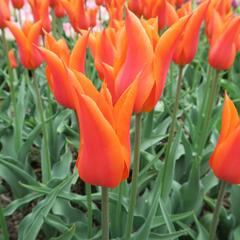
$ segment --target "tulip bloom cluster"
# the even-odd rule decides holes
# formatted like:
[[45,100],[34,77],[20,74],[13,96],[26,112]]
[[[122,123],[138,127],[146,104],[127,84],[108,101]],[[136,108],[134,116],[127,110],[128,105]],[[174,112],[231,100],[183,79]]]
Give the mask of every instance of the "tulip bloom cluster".
[[222,114],[222,125],[220,134],[218,142],[216,147],[211,157],[210,161],[210,165],[214,172],[214,173],[218,178],[233,184],[240,184],[240,169],[239,167],[240,163],[239,150],[236,146],[239,142],[239,138],[240,136],[239,131],[239,127],[240,121],[237,110],[227,94],[225,94],[225,98],[224,103]]
[[[143,239],[158,233],[152,223],[157,211],[160,196],[163,206],[168,202],[171,190],[178,200],[170,205],[179,207],[178,213],[186,208],[197,213],[201,212],[203,198],[201,186],[211,171],[202,177],[200,173],[211,169],[221,183],[240,184],[240,158],[237,146],[240,140],[240,120],[236,108],[226,93],[222,114],[222,124],[219,139],[209,161],[210,168],[204,160],[207,156],[204,151],[209,141],[213,127],[211,120],[216,103],[221,97],[219,77],[225,70],[221,87],[225,84],[225,80],[233,75],[230,71],[240,50],[240,16],[234,12],[231,0],[202,0],[197,2],[180,0],[98,0],[94,1],[74,0],[0,0],[0,30],[2,34],[4,51],[8,59],[8,64],[4,66],[9,76],[6,81],[6,94],[12,101],[10,114],[15,117],[13,126],[14,157],[21,158],[27,146],[21,147],[27,135],[38,147],[42,139],[41,159],[42,181],[44,186],[51,186],[55,169],[52,155],[57,148],[58,143],[50,150],[51,143],[55,140],[53,131],[47,131],[54,125],[53,116],[63,109],[58,107],[45,111],[44,107],[53,101],[50,94],[43,101],[38,83],[42,76],[40,65],[44,64],[47,83],[52,94],[57,103],[75,113],[67,117],[65,128],[70,122],[75,129],[75,115],[79,129],[79,145],[76,166],[79,176],[85,183],[87,196],[89,239],[93,239],[92,222],[91,185],[102,187],[102,202],[107,202],[107,188],[115,188],[129,178],[131,187],[128,211],[122,214],[127,220],[124,239],[130,239],[133,229],[138,231],[134,237],[138,238],[144,229]],[[138,179],[142,166],[147,170],[153,169],[154,174],[147,176],[145,184],[151,194],[152,205],[146,218],[149,222],[145,226],[133,223],[139,184]],[[34,90],[36,120],[42,132],[38,135],[38,129],[21,134],[25,129],[22,125],[24,114],[18,114],[18,106],[22,106],[26,86],[30,86],[31,94]],[[162,126],[154,127],[160,123],[155,120],[157,115],[169,124],[164,128],[163,138],[155,138],[162,143],[143,150],[146,156],[154,156],[162,164],[139,164],[140,160],[141,141]],[[184,148],[186,158],[180,174],[177,173],[176,154],[179,144]],[[130,139],[131,121],[134,114],[136,119],[133,161],[131,161],[131,143]],[[119,188],[118,197],[112,204],[117,206],[117,218],[121,215],[122,209],[122,184]],[[157,104],[165,92],[163,100],[164,109],[168,108],[171,116],[154,111]],[[220,193],[213,219],[217,220],[224,193],[224,187],[220,187]],[[21,21],[25,6],[30,9],[32,20]],[[24,74],[20,95],[15,93],[20,84],[15,78],[20,72]],[[186,98],[197,102],[197,107],[180,102],[184,91]],[[184,193],[190,192],[194,186],[199,194],[185,198]],[[67,23],[74,36],[69,37],[62,27]],[[103,240],[108,240],[108,226],[103,224]],[[210,240],[215,239],[216,221],[210,231]],[[10,31],[16,41],[8,42],[6,29]],[[204,48],[194,61],[200,42]],[[171,69],[170,86],[165,88],[169,71]],[[141,136],[141,120],[147,123]],[[103,203],[102,212],[107,216],[108,209]],[[117,220],[110,223],[115,227],[121,225]],[[113,231],[112,238],[123,237]],[[170,238],[174,235],[185,231],[170,232]],[[191,226],[199,226],[197,217]],[[24,158],[24,168],[28,168],[28,163]],[[12,166],[12,159],[4,167]],[[107,217],[103,217],[101,222],[107,222]],[[65,130],[62,139],[65,145]],[[177,176],[182,174],[184,168],[184,178]],[[181,124],[188,119],[186,126]],[[16,44],[18,51],[12,49]],[[31,138],[37,133],[36,140]],[[13,21],[19,18],[19,24]],[[62,154],[61,146],[58,155]],[[0,159],[0,167],[4,160]],[[104,10],[107,16],[102,16]],[[22,67],[28,70],[22,72]],[[174,190],[174,180],[177,184]],[[182,212],[180,218],[186,214]],[[191,168],[188,180],[186,179]],[[95,79],[90,79],[91,74]]]
[[[109,28],[100,33],[85,33],[78,39],[70,55],[67,45],[63,39],[56,41],[51,35],[47,34],[45,43],[47,49],[41,48],[40,51],[47,64],[46,71],[47,78],[51,89],[57,101],[64,106],[77,110],[80,127],[81,139],[79,158],[77,164],[80,176],[83,180],[94,185],[99,185],[107,187],[115,187],[122,181],[128,177],[130,165],[130,146],[129,133],[130,121],[133,110],[137,112],[144,111],[150,111],[154,107],[162,93],[171,59],[178,39],[188,19],[184,18],[179,21],[160,38],[158,37],[156,25],[153,29],[149,21],[145,21],[141,22],[134,14],[128,11],[125,24],[116,29]],[[88,38],[95,62],[97,68],[104,81],[102,85],[102,91],[98,92],[84,74],[84,62]],[[102,43],[114,54],[108,57],[102,53]],[[112,37],[115,41],[112,46],[104,38],[109,40],[106,34],[113,34]],[[138,49],[142,49],[137,57],[133,54]],[[117,59],[118,54],[122,54],[122,58]],[[93,130],[92,135],[86,133]],[[93,175],[92,169],[93,165],[95,170]],[[121,47],[122,43],[127,43]],[[165,62],[160,60],[165,58]],[[96,117],[91,114],[99,115]]]
[[[46,65],[46,74],[50,89],[58,102],[65,107],[73,109],[77,112],[81,133],[81,140],[79,158],[77,165],[80,175],[86,182],[96,185],[115,187],[128,176],[130,163],[129,126],[130,119],[133,111],[139,113],[152,111],[162,94],[171,60],[181,66],[188,64],[193,60],[197,50],[200,28],[204,19],[206,20],[206,32],[210,44],[209,57],[209,64],[218,70],[229,68],[233,63],[238,47],[238,42],[240,27],[239,17],[234,16],[228,3],[223,7],[215,1],[205,1],[192,11],[191,1],[185,3],[163,0],[155,3],[136,1],[129,1],[129,8],[138,15],[142,15],[149,20],[140,19],[130,11],[126,10],[126,18],[123,22],[123,11],[124,1],[96,1],[97,6],[104,5],[108,10],[111,22],[107,28],[99,32],[84,32],[83,30],[95,26],[98,7],[86,10],[86,6],[83,0],[71,1],[39,1],[29,0],[36,23],[25,22],[20,30],[13,22],[3,21],[2,27],[7,26],[15,37],[19,48],[20,61],[27,69],[36,69],[45,59]],[[75,31],[81,34],[71,53],[64,39],[56,40],[52,35],[47,33],[51,28],[48,11],[49,5],[53,7],[60,17],[67,14]],[[102,128],[105,123],[106,130],[99,130],[99,140],[94,144],[89,140],[84,127],[84,122],[90,122],[91,116],[89,106],[98,107],[99,119],[106,119],[97,127]],[[90,84],[90,80],[85,75],[85,62],[86,50],[89,45],[94,60],[95,66],[100,78],[103,82],[100,93]],[[132,96],[131,104],[127,103],[129,107],[126,117],[126,132],[123,139],[119,135],[119,127],[116,123],[116,112],[122,112],[121,106],[125,106],[124,101],[129,102],[128,95]],[[98,142],[111,141],[103,140],[105,135],[107,140],[112,130],[117,135],[114,141],[119,152],[123,151],[129,153],[115,155],[110,146],[100,146]],[[95,166],[98,178],[92,175],[91,170],[92,165],[98,161],[94,155],[85,153],[90,151],[90,146],[94,149],[95,144],[100,149],[105,149],[103,156]],[[45,48],[38,48],[41,33],[45,33]],[[109,185],[102,172],[107,163],[109,167]],[[159,37],[158,30],[167,26],[172,26]],[[119,176],[115,172],[119,167],[114,168],[118,160],[122,170]],[[22,2],[12,2],[15,7],[22,8]],[[13,68],[15,65],[11,51],[9,58]],[[8,8],[8,2],[3,1],[1,9]],[[7,10],[4,14],[5,20],[9,19]],[[107,162],[101,166],[100,162]],[[92,93],[95,97],[89,97]],[[96,130],[97,126],[91,128]]]

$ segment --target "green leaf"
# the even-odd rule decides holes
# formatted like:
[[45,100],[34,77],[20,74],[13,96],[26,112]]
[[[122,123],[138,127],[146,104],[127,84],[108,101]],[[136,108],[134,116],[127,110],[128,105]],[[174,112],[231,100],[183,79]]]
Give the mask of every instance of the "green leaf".
[[45,216],[46,217],[53,206],[57,197],[67,184],[68,185],[73,179],[74,174],[64,180],[47,195],[45,199],[44,199],[36,205],[30,214],[29,214],[21,221],[19,229],[19,240],[23,240],[27,239],[30,240],[34,240],[39,232],[44,221]]
[[[172,186],[172,184],[174,177],[175,165],[177,158],[178,151],[182,134],[182,129],[180,128],[176,135],[171,147],[170,153],[168,159],[165,159],[163,170],[163,176],[161,186],[161,194],[163,201],[166,201],[167,198]],[[160,186],[155,186],[158,187]]]
[[40,124],[36,126],[27,137],[25,142],[22,145],[19,150],[17,158],[23,163],[26,161],[26,158],[28,154],[30,151],[31,145],[32,147],[33,142],[39,134],[41,132],[42,126],[41,124]]
[[187,231],[185,230],[179,230],[181,231],[172,232],[174,233],[163,234],[151,233],[150,236],[149,240],[171,240],[175,239],[179,237],[188,235]]
[[198,220],[196,216],[194,216],[195,223],[197,227],[198,231],[198,235],[196,239],[197,240],[204,240],[208,239],[209,235],[207,231],[201,224]]
[[0,225],[2,233],[4,240],[8,240],[9,239],[9,235],[7,226],[5,218],[3,211],[3,209],[1,205],[1,202],[0,205]]
[[17,161],[10,159],[12,158],[7,158],[0,155],[0,166],[1,164],[3,165],[13,172],[19,177],[19,182],[22,179],[26,180],[24,181],[30,184],[34,184],[36,185],[38,184],[36,180],[30,175],[25,171],[22,168]]
[[200,180],[200,174],[199,163],[196,161],[194,161],[192,167],[189,179],[187,183],[183,184],[180,191],[181,193],[181,211],[186,211],[195,210],[201,206],[203,198],[203,191],[202,186]]
[[11,204],[7,205],[7,208],[6,206],[4,210],[4,214],[5,216],[9,216],[11,215],[20,207],[21,207],[26,204],[29,203],[34,200],[42,196],[43,196],[43,194],[37,193],[31,193],[21,198],[16,199],[10,203]]
[[69,149],[70,148],[66,148],[66,152],[62,155],[60,161],[56,162],[52,169],[52,176],[58,178],[63,178],[70,174],[70,167],[72,160],[72,154]]
[[71,240],[75,232],[76,227],[75,227],[74,223],[69,229],[65,230],[63,234],[62,235],[58,237],[54,237],[49,240]]
[[236,220],[237,224],[240,224],[240,209],[239,205],[240,199],[240,186],[236,185],[233,185],[231,189],[230,201],[231,203],[231,211],[234,216]]
[[240,226],[238,226],[235,230],[234,228],[233,235],[233,240],[239,240],[240,238]]
[[[178,221],[183,220],[185,219],[193,216],[193,212],[191,211],[188,212],[176,214],[170,216],[170,220],[168,221],[174,222]],[[160,226],[166,223],[165,222],[165,221],[163,216],[159,216],[155,217],[152,224],[152,228],[155,228]]]

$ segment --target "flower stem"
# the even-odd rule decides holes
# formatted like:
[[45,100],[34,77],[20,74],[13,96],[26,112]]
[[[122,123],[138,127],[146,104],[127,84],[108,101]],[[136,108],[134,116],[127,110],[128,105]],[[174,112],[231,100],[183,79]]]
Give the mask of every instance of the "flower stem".
[[5,240],[9,240],[9,236],[7,226],[4,215],[3,209],[0,201],[0,226],[2,230],[3,239]]
[[177,87],[176,93],[176,97],[175,102],[173,107],[172,122],[171,127],[170,125],[169,135],[166,148],[165,158],[165,162],[163,168],[162,183],[161,192],[161,196],[164,202],[169,192],[169,187],[168,189],[169,184],[167,182],[173,178],[169,178],[169,174],[168,174],[170,170],[169,168],[172,166],[171,161],[173,161],[169,158],[170,154],[171,148],[173,141],[175,131],[177,119],[177,114],[179,106],[180,94],[181,90],[181,86],[183,78],[183,72],[184,68],[183,66],[179,66],[179,71]]
[[45,122],[45,119],[43,107],[43,103],[41,97],[37,79],[36,78],[33,71],[32,73],[31,71],[33,79],[33,84],[36,96],[36,102],[37,108],[42,126],[44,148],[43,151],[43,156],[41,159],[42,178],[42,182],[45,183],[47,183],[51,178],[51,166],[49,149],[48,140],[48,133],[47,126]]
[[137,193],[137,187],[139,170],[140,156],[140,149],[141,129],[141,113],[137,113],[136,115],[135,122],[135,130],[134,149],[133,169],[132,176],[132,181],[130,199],[130,204],[128,213],[126,234],[124,239],[126,240],[130,239],[132,230],[134,215],[134,211],[136,203]]
[[109,240],[109,214],[108,197],[108,189],[104,187],[102,187],[102,240]]
[[21,10],[18,10],[18,18],[20,26],[22,26],[22,21]]
[[[22,144],[21,133],[20,125],[18,123],[18,116],[17,107],[14,84],[14,71],[10,64],[9,59],[7,64],[9,76],[9,79],[10,95],[13,108],[14,122],[14,135],[15,147],[17,153],[19,149]],[[9,51],[8,43],[6,37],[5,31],[6,30],[2,29],[2,40],[5,53],[6,56],[8,56],[8,49]]]
[[121,234],[120,229],[121,231],[121,217],[122,201],[122,197],[123,185],[121,182],[118,188],[118,199],[116,209],[116,226],[117,234],[119,235]]
[[213,217],[210,230],[209,240],[215,240],[217,225],[218,225],[219,217],[220,212],[222,204],[224,198],[225,190],[227,183],[224,181],[220,181],[219,186],[219,191],[218,193],[217,202],[214,210]]
[[86,183],[85,182],[85,186],[87,198],[88,216],[88,238],[90,239],[92,236],[92,204],[91,189],[91,185]]
[[202,155],[203,150],[209,134],[210,122],[213,109],[216,97],[218,90],[218,80],[219,72],[217,71],[213,71],[213,77],[211,73],[209,76],[208,81],[210,81],[210,88],[206,97],[206,102],[204,102],[203,115],[204,116],[202,121],[200,125],[199,132],[200,136],[198,141],[198,145],[197,152],[198,160],[201,161]]

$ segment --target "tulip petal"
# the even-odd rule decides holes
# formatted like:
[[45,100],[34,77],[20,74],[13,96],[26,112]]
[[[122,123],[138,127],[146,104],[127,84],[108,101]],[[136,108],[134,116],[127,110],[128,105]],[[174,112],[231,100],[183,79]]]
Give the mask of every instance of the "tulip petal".
[[71,54],[69,64],[70,68],[72,68],[80,72],[84,73],[85,71],[85,60],[86,50],[88,38],[89,33],[84,33],[83,35],[79,37],[78,41],[76,42]]
[[127,178],[129,174],[130,166],[130,134],[130,130],[129,132],[131,118],[134,104],[137,92],[137,88],[138,84],[136,79],[129,87],[121,96],[116,103],[113,110],[114,117],[116,125],[115,129],[121,143],[124,148],[124,152],[125,168],[123,176],[123,180]]
[[124,161],[120,143],[118,138],[115,132],[112,127],[107,120],[106,120],[96,104],[92,99],[85,95],[79,95],[78,97],[80,106],[79,115],[81,139],[81,146],[78,158],[77,166],[80,177],[86,182],[95,185],[113,188],[117,186],[121,181],[124,168]]
[[217,145],[215,150],[210,160],[210,165],[213,170],[215,175],[219,178],[225,181],[229,182],[233,184],[240,184],[240,151],[239,145],[240,141],[240,126],[238,123],[238,125],[232,133],[223,141],[222,141]]
[[117,97],[119,97],[135,79],[138,73],[142,71],[146,65],[151,63],[153,58],[153,48],[151,44],[150,40],[139,19],[135,15],[129,11],[127,11],[126,23],[126,27],[128,43],[128,48],[126,58],[124,63],[115,81],[115,86]]
[[222,34],[219,38],[220,39],[214,40],[213,44],[210,48],[208,60],[210,65],[215,68],[219,70],[222,70],[227,69],[232,66],[233,63],[235,58],[236,52],[236,47],[235,43],[237,39],[240,29],[240,17],[235,17],[229,24],[225,31]]
[[6,21],[6,25],[12,33],[14,36],[16,40],[19,47],[20,48],[24,49],[24,51],[29,49],[28,41],[26,37],[22,31],[13,23],[9,21]]
[[158,42],[156,47],[155,52],[153,67],[153,71],[155,81],[155,85],[152,90],[149,97],[147,102],[145,104],[145,109],[149,111],[150,110],[154,107],[156,103],[159,99],[162,94],[164,88],[167,75],[171,60],[178,41],[189,18],[190,17],[185,17],[180,19],[167,30],[161,37]]
[[[98,106],[98,107],[104,116],[109,122],[112,126],[114,123],[112,109],[112,105],[109,105],[107,101],[103,95],[97,91],[97,90],[90,80],[83,74],[79,72],[75,71],[74,72],[80,85],[83,90],[83,93],[88,96],[95,101]],[[79,87],[78,87],[75,82],[75,88],[79,95],[82,92],[79,92]]]
[[193,59],[197,51],[199,35],[201,24],[203,20],[208,7],[209,1],[206,1],[197,8],[188,21],[186,29],[184,31],[183,36],[181,40],[181,44],[178,44],[176,51],[174,55],[174,61],[178,64],[184,65],[190,63]]
[[31,28],[29,32],[27,37],[28,41],[30,44],[34,43],[38,43],[38,42],[40,35],[42,26],[42,22],[41,21],[37,21],[39,22],[34,23]]
[[225,94],[225,98],[224,103],[222,115],[222,123],[221,132],[220,136],[219,141],[220,142],[226,138],[227,138],[230,133],[234,130],[239,121],[239,118],[237,110],[234,105],[230,98],[229,98],[227,94]]
[[60,58],[54,53],[48,50],[43,48],[39,48],[41,54],[45,60],[51,72],[53,77],[52,80],[52,85],[53,93],[57,101],[62,105],[68,108],[74,108],[73,96],[74,94],[73,83],[69,77],[69,74],[64,66],[64,65]]

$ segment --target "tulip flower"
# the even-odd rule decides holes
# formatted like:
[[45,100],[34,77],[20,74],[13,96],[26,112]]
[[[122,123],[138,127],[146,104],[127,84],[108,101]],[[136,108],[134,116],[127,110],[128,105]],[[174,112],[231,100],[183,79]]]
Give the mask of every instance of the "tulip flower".
[[[143,24],[135,15],[129,11],[127,11],[126,21],[125,26],[117,31],[115,39],[109,49],[113,48],[106,58],[110,63],[103,63],[99,65],[105,81],[111,93],[114,104],[117,100],[133,81],[136,77],[139,85],[134,108],[135,112],[151,111],[161,96],[165,83],[166,77],[172,56],[178,40],[188,19],[184,18],[181,19],[163,34],[161,38],[156,40],[152,31],[150,31],[150,27],[146,28],[147,22]],[[101,48],[105,42],[96,41],[96,48]],[[93,49],[93,55],[100,52]],[[95,57],[101,57],[103,53]],[[100,58],[97,62],[101,63]]]
[[116,46],[115,47],[116,43],[117,33],[115,29],[111,27],[109,27],[100,32],[95,32],[90,34],[89,38],[89,42],[90,48],[94,57],[94,60],[95,66],[99,74],[99,76],[103,81],[104,77],[104,71],[102,65],[103,62],[111,66],[114,64],[114,54]]
[[129,0],[128,3],[128,8],[138,16],[140,17],[142,15],[143,9],[143,2],[140,0]]
[[66,0],[62,0],[62,4],[68,16],[72,26],[76,32],[80,32],[81,29],[87,29],[90,27],[94,27],[96,24],[96,16],[98,9],[99,8],[95,8],[86,10],[85,7],[85,2],[82,0],[72,0],[68,1]]
[[193,2],[189,1],[185,3],[181,6],[182,7],[178,9],[177,12],[178,17],[180,18],[192,13],[192,3]]
[[151,17],[158,17],[158,26],[160,30],[170,26],[179,19],[178,18],[178,17],[174,7],[166,0],[158,0],[157,3],[156,7],[153,9]]
[[179,42],[178,43],[176,50],[174,54],[173,59],[176,64],[183,65],[189,64],[193,59],[197,51],[199,35],[201,25],[206,13],[209,2],[210,1],[206,1],[197,7],[196,11],[192,14],[192,15],[189,20],[181,38]]
[[54,13],[56,17],[61,18],[65,16],[65,10],[61,2],[62,1],[56,1],[54,5],[53,4]]
[[222,27],[222,33],[221,31],[220,33],[221,29],[217,26],[214,27],[219,29],[214,31],[218,32],[214,34],[211,40],[209,53],[208,60],[210,65],[214,68],[220,70],[229,69],[232,65],[235,59],[235,58],[237,51],[237,43],[238,37],[240,30],[240,18],[239,16],[237,17],[233,17],[233,18],[229,20],[224,29]]
[[106,2],[106,7],[108,11],[109,15],[109,26],[115,26],[115,21],[121,21],[123,18],[123,12],[125,1],[123,0],[109,0],[107,1]]
[[220,179],[233,184],[240,184],[240,154],[239,150],[240,134],[240,120],[236,109],[233,103],[226,93],[225,96],[223,109],[222,116],[222,123],[220,135],[218,142],[212,155],[210,159],[209,163],[215,175]]
[[15,37],[18,47],[20,59],[21,63],[28,69],[34,69],[38,67],[41,63],[42,62],[42,58],[35,46],[36,45],[38,45],[42,26],[41,20],[35,23],[25,22],[22,28],[22,30],[18,28],[15,24],[7,20],[6,25]]
[[17,9],[21,9],[24,5],[24,0],[11,0],[13,7]]
[[215,2],[215,9],[219,12],[221,16],[224,16],[228,14],[231,10],[231,8],[232,0],[216,0],[212,2]]
[[14,53],[14,49],[10,49],[8,52],[8,58],[11,68],[16,68],[17,67],[17,63]]
[[47,65],[46,68],[46,75],[48,80],[49,86],[58,103],[68,108],[74,109],[75,108],[72,96],[73,96],[74,92],[73,86],[73,82],[77,81],[76,78],[72,72],[74,70],[84,73],[85,69],[85,57],[87,42],[88,34],[83,34],[76,43],[73,49],[71,55],[68,48],[63,39],[56,41],[51,35],[47,34],[46,37],[46,45],[47,49],[43,48],[39,48],[40,51]]
[[95,0],[96,5],[100,6],[104,4],[105,1],[103,0]]
[[103,83],[101,91],[99,93],[89,80],[82,74],[79,81],[83,91],[79,87],[76,88],[75,101],[80,127],[80,145],[78,157],[76,165],[77,166],[80,178],[86,182],[93,185],[113,188],[119,185],[124,180],[128,178],[130,166],[130,140],[129,133],[130,123],[137,87],[136,82],[133,82],[125,92],[121,96],[115,104],[112,103],[111,95],[105,84]]
[[5,22],[6,20],[10,20],[10,12],[8,4],[8,0],[1,0],[0,3],[0,28],[3,29],[6,27],[6,22]]
[[51,22],[49,16],[49,0],[28,0],[29,3],[31,7],[35,22],[41,20],[42,22],[42,26],[45,31],[50,32],[51,30]]

